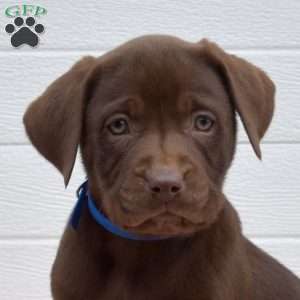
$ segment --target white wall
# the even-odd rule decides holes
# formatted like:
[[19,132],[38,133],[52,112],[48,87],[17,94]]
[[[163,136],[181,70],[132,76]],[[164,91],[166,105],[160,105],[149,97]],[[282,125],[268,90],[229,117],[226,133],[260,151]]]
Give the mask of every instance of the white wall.
[[204,37],[212,39],[231,52],[246,58],[266,70],[277,84],[277,98],[276,113],[271,127],[263,142],[263,163],[257,160],[243,132],[239,134],[240,140],[235,162],[229,174],[226,188],[227,194],[240,213],[246,235],[300,275],[300,41],[300,1],[273,1],[269,0],[237,1],[180,0],[158,1],[137,0],[117,1],[107,0],[95,1],[32,1],[31,4],[40,4],[48,9],[48,15],[38,20],[46,26],[46,32],[42,35],[39,48],[33,49],[26,46],[16,50],[10,46],[8,36],[3,29],[10,20],[2,14],[6,7],[16,3],[1,0],[0,10],[0,176],[0,300],[50,299],[49,274],[59,239],[75,200],[74,191],[84,178],[82,167],[78,163],[68,190],[64,189],[62,178],[53,166],[46,162],[29,143],[24,133],[21,120],[25,108],[53,80],[65,71],[80,57],[86,54],[98,55],[131,38],[148,33],[172,34],[191,41],[196,41]]

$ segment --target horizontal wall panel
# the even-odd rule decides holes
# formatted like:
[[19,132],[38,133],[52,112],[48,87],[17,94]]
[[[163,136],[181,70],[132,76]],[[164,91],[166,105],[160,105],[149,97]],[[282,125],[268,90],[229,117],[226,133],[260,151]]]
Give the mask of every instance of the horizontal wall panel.
[[[274,47],[298,47],[300,43],[300,25],[299,16],[300,2],[296,0],[284,1],[277,1],[267,0],[263,1],[211,0],[189,0],[185,1],[177,0],[170,0],[166,1],[152,0],[141,1],[137,0],[123,1],[112,0],[92,1],[74,1],[70,0],[60,1],[41,1],[37,4],[45,7],[49,11],[46,16],[36,19],[45,26],[45,32],[40,35],[40,43],[38,48],[33,50],[27,46],[23,47],[21,51],[35,51],[47,49],[107,49],[135,37],[146,34],[170,34],[193,41],[197,41],[204,37],[208,37],[228,47],[263,47],[267,48]],[[15,51],[10,45],[8,33],[2,31],[0,49]],[[0,11],[16,3],[8,1],[1,1]],[[1,17],[1,29],[13,19]]]
[[[21,53],[0,55],[0,64],[2,68],[0,75],[1,88],[0,93],[0,144],[21,143],[29,143],[24,131],[22,121],[22,117],[25,110],[29,103],[42,93],[51,82],[70,68],[75,61],[86,54],[92,54],[98,56],[103,52],[80,52],[78,53],[49,53],[45,56],[40,53],[33,55],[29,53],[25,55]],[[268,72],[277,86],[275,115],[270,128],[264,140],[264,141],[281,142],[300,142],[300,103],[299,99],[300,81],[300,52],[294,53],[289,52],[277,53],[272,53],[234,52],[256,64]],[[242,127],[239,135],[241,141],[248,141]],[[19,68],[12,68],[16,63]]]
[[[17,241],[8,243],[0,244],[0,300],[18,300],[22,299],[50,300],[50,272],[52,264],[54,260],[57,247],[57,242],[52,241],[39,244],[38,241],[21,242]],[[277,259],[300,277],[300,240],[279,240],[262,240],[254,241],[255,243]]]
[[[270,145],[264,144],[262,148],[263,158],[262,162],[256,158],[250,145],[239,145],[235,161],[227,177],[225,189],[228,197],[239,211],[244,227],[245,233],[251,236],[300,236],[300,168],[300,145]],[[75,202],[75,190],[84,179],[83,169],[78,159],[68,190],[64,189],[63,179],[56,169],[42,157],[37,154],[36,150],[29,146],[1,146],[0,151],[1,170],[0,177],[0,237],[59,237]]]
[[57,242],[47,241],[44,243],[17,242],[6,244],[0,241],[0,300],[28,300],[32,299],[37,300],[51,300],[50,281],[50,272],[52,264],[54,260],[58,243]]

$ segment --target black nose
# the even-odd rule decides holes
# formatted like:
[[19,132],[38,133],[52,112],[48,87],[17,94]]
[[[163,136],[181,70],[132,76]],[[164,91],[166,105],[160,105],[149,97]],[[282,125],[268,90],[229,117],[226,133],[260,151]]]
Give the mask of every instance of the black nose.
[[171,168],[163,167],[161,168],[156,168],[146,172],[146,177],[148,184],[149,189],[158,197],[165,201],[169,200],[182,191],[184,187],[184,183],[181,175],[178,170]]

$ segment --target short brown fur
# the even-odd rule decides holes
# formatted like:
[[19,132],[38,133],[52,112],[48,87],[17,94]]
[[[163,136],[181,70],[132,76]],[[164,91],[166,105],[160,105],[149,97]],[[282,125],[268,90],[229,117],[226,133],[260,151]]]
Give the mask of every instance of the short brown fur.
[[[99,208],[116,224],[132,232],[142,234],[157,234],[171,238],[154,241],[132,241],[113,235],[95,223],[85,206],[77,232],[67,225],[60,244],[51,274],[52,295],[55,300],[153,300],[300,300],[300,280],[277,261],[254,245],[243,235],[238,215],[222,191],[226,174],[234,156],[236,141],[236,128],[235,111],[239,114],[255,153],[261,158],[260,143],[271,121],[274,108],[275,87],[269,77],[259,68],[240,58],[225,52],[217,45],[205,39],[197,43],[190,43],[174,37],[163,35],[147,35],[130,41],[98,58],[85,57],[59,78],[35,101],[28,108],[24,116],[24,122],[28,136],[37,150],[61,172],[67,185],[70,178],[79,144],[83,163],[89,182],[89,188]],[[126,131],[117,134],[110,126],[118,124],[120,117],[126,125]],[[213,121],[207,131],[207,114]],[[176,194],[168,188],[176,186]]]

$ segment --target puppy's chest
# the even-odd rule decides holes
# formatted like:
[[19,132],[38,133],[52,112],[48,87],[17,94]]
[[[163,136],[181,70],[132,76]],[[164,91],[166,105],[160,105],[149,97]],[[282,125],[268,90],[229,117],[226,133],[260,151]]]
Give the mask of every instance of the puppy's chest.
[[111,272],[110,276],[99,285],[99,288],[95,296],[94,300],[133,300],[131,299],[154,300],[219,300],[219,298],[215,298],[213,295],[209,295],[207,291],[211,289],[203,287],[200,281],[197,285],[190,283],[186,278],[182,278],[171,273],[169,274],[162,274],[158,272],[157,274],[142,272],[134,276],[131,274],[127,273],[120,269],[116,268]]

